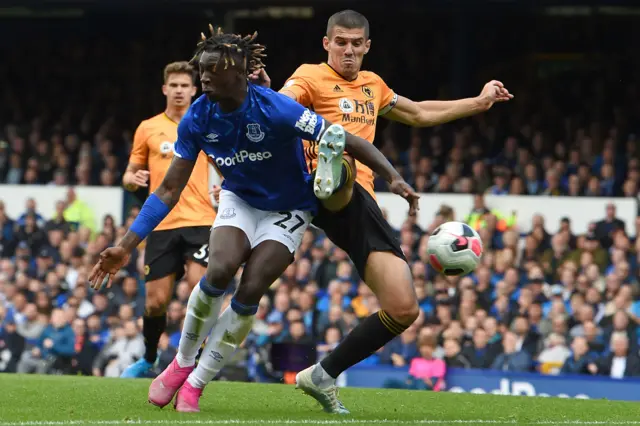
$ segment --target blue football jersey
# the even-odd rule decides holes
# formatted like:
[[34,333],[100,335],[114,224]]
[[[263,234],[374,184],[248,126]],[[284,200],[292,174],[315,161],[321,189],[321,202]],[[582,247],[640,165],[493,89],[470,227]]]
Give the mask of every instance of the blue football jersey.
[[226,113],[221,111],[218,104],[211,102],[204,94],[194,102],[179,124],[177,141],[175,145],[175,155],[181,158],[195,161],[201,149],[219,169],[224,177],[222,188],[231,191],[255,208],[266,211],[284,211],[299,210],[316,212],[318,202],[312,190],[311,177],[305,162],[302,140],[317,140],[323,132],[325,122],[320,116],[287,97],[267,88],[249,84],[247,96],[242,106],[234,112]]

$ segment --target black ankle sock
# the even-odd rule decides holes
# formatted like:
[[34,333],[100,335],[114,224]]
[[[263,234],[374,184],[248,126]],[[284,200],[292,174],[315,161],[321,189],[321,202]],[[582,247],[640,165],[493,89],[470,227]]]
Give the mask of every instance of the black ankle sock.
[[[333,192],[335,193],[342,189],[344,185],[348,182],[352,175],[352,171],[346,160],[343,159],[341,176],[340,181],[338,185]],[[312,178],[311,182],[315,181],[316,172],[315,168],[311,173]]]
[[157,349],[160,337],[166,328],[166,314],[159,316],[143,316],[143,335],[145,342],[145,353],[144,358],[150,363],[155,363],[157,356]]
[[204,342],[200,347],[196,356],[196,360],[197,362],[200,358],[204,350],[205,344]]
[[325,358],[320,363],[323,368],[331,377],[336,378],[345,370],[368,357],[395,337],[403,332],[407,327],[392,319],[385,311],[381,310],[368,317],[361,323]]
[[337,187],[334,191],[335,192],[339,191],[349,180],[351,176],[351,169],[348,165],[346,161],[347,160],[343,160],[341,178],[339,183]]

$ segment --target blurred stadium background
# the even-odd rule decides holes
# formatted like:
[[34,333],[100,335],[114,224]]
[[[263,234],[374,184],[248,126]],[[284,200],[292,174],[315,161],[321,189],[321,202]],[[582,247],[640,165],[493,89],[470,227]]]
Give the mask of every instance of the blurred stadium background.
[[[330,14],[351,7],[369,17],[373,44],[364,66],[380,74],[397,93],[416,99],[451,99],[476,95],[487,80],[501,79],[517,98],[482,115],[439,127],[419,130],[380,121],[376,144],[423,195],[419,217],[409,217],[403,200],[381,194],[380,200],[410,259],[423,314],[403,335],[341,377],[341,385],[373,387],[411,387],[421,363],[445,363],[446,373],[436,390],[562,395],[612,399],[639,399],[628,387],[640,373],[640,218],[638,211],[640,180],[640,95],[637,47],[640,10],[630,1],[424,1],[420,2],[334,1],[68,1],[4,0],[0,5],[0,267],[0,372],[99,375],[120,370],[144,353],[139,321],[145,304],[140,250],[109,291],[94,293],[87,286],[87,275],[99,252],[123,234],[146,194],[127,194],[120,185],[136,125],[164,108],[161,71],[167,62],[189,59],[200,32],[210,22],[233,32],[249,33],[258,30],[268,49],[267,68],[276,89],[302,63],[326,60],[320,43]],[[318,233],[309,231],[294,263],[263,299],[254,330],[222,377],[228,380],[291,383],[292,372],[327,354],[357,322],[379,308],[371,292],[361,282],[346,256]],[[446,220],[464,220],[480,231],[486,248],[482,265],[473,275],[453,280],[436,275],[427,264],[425,250],[430,231]],[[187,283],[180,283],[169,309],[169,327],[161,342],[160,372],[175,354],[188,293]],[[46,336],[63,336],[50,347],[42,346]]]

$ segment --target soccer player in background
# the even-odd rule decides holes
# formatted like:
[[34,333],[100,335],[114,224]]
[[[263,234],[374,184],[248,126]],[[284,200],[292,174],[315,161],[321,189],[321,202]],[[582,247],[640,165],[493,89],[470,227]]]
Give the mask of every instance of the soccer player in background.
[[[213,379],[249,332],[261,298],[292,261],[303,235],[318,207],[303,151],[302,138],[336,146],[342,157],[342,148],[368,166],[390,183],[391,190],[409,200],[412,211],[417,206],[417,195],[379,151],[366,140],[346,133],[341,125],[331,125],[320,116],[285,96],[248,82],[247,75],[261,68],[264,47],[254,42],[256,35],[244,37],[216,32],[210,27],[211,35],[199,44],[193,61],[198,63],[204,95],[195,101],[180,123],[174,158],[161,184],[147,200],[135,221],[117,246],[103,251],[90,276],[93,288],[99,288],[105,278],[110,279],[125,262],[129,254],[167,215],[177,203],[202,150],[214,161],[225,177],[220,195],[219,212],[211,232],[209,261],[206,273],[191,293],[177,356],[167,369],[151,383],[148,401],[160,407],[167,405],[176,394],[176,410],[184,412],[197,412],[203,388]],[[245,266],[239,284],[228,308],[218,318],[227,284],[244,262]],[[208,335],[208,339],[197,367],[195,361],[198,349]]]
[[[320,146],[312,141],[307,143],[306,153],[311,169],[315,169],[314,192],[324,203],[313,223],[324,231],[330,240],[347,252],[364,282],[372,289],[380,301],[381,309],[363,321],[321,362],[299,373],[296,378],[297,386],[316,399],[328,413],[350,413],[337,398],[335,380],[344,371],[372,354],[410,326],[418,316],[419,308],[413,286],[410,268],[391,227],[385,219],[375,199],[372,170],[358,161],[355,169],[353,162],[335,152],[331,145]],[[486,83],[479,97],[449,101],[430,101],[416,102],[395,94],[377,74],[361,70],[364,55],[370,50],[369,25],[367,18],[355,11],[346,10],[330,16],[323,45],[329,56],[326,63],[301,65],[286,82],[280,92],[305,106],[312,107],[316,113],[336,123],[341,123],[347,131],[373,143],[378,116],[416,127],[433,126],[476,114],[488,110],[494,103],[510,100],[512,96],[499,80]],[[266,85],[270,83],[263,69],[251,78]]]
[[[145,250],[145,276],[146,300],[143,321],[143,332],[146,350],[143,358],[126,368],[121,377],[146,377],[156,360],[158,342],[166,327],[166,309],[173,295],[174,283],[186,274],[186,280],[193,289],[205,272],[208,258],[208,241],[210,228],[216,216],[208,192],[209,173],[216,175],[216,171],[210,168],[205,154],[201,152],[195,164],[194,170],[179,201],[171,212],[148,237]],[[174,143],[177,138],[178,124],[186,113],[196,92],[193,67],[187,62],[174,62],[165,66],[163,92],[166,97],[166,108],[164,112],[141,122],[136,131],[128,166],[123,177],[123,185],[127,190],[134,191],[141,187],[149,187],[150,192],[155,191],[160,185],[174,157]]]

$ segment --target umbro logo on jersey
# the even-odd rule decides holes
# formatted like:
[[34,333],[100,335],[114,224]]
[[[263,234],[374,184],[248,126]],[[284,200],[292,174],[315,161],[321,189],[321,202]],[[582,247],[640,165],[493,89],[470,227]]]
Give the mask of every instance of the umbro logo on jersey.
[[213,143],[217,143],[219,135],[218,135],[214,133],[210,133],[205,137],[207,141]]
[[344,91],[339,87],[341,86],[337,85],[333,88],[333,92],[340,93]]

